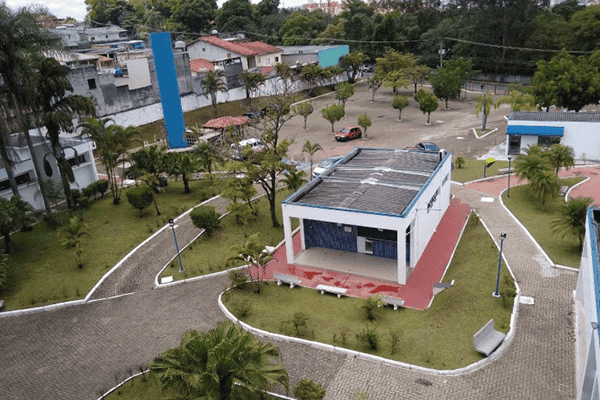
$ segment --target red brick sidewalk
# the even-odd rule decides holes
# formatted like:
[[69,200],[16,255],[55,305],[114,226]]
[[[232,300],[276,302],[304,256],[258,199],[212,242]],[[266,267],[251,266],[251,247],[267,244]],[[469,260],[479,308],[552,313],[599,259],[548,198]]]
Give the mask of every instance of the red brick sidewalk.
[[[401,298],[405,301],[404,307],[423,310],[428,307],[433,296],[433,284],[441,280],[471,209],[456,198],[451,201],[449,207],[416,266],[406,285],[401,285],[391,282],[317,268],[288,264],[286,261],[285,244],[274,253],[273,258],[268,264],[265,278],[272,281],[274,271],[296,276],[302,280],[302,286],[314,288],[319,284],[347,288],[347,296],[367,298],[373,295],[380,294]],[[295,253],[300,252],[300,235],[296,234],[293,239]]]

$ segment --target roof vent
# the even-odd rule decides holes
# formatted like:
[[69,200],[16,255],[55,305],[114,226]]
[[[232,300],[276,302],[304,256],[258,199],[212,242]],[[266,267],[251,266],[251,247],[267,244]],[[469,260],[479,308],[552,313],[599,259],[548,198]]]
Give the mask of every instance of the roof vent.
[[180,49],[178,48],[184,49],[185,47],[185,42],[183,41],[176,41],[175,44],[175,48],[176,48]]

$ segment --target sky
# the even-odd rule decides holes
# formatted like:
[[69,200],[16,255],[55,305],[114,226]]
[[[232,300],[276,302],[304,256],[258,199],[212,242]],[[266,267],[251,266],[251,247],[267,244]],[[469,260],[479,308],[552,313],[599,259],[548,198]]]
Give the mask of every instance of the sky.
[[[40,4],[48,8],[52,14],[59,18],[73,17],[78,21],[83,21],[86,14],[86,5],[84,0],[4,0],[10,8],[14,9],[32,4]],[[281,0],[280,4],[286,7],[299,6],[308,2],[305,0]],[[218,0],[219,8],[225,0]],[[260,0],[252,0],[252,3],[258,3]]]

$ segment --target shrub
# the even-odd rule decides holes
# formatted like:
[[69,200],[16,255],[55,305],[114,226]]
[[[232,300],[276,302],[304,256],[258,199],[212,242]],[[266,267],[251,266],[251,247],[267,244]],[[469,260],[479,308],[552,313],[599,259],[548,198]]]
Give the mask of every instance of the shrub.
[[298,312],[296,313],[295,313],[291,321],[291,322],[294,327],[297,336],[301,336],[304,334],[300,331],[302,330],[303,332],[306,328],[309,320],[309,317],[307,313],[303,312]]
[[367,320],[372,321],[377,320],[380,312],[380,309],[383,304],[381,300],[379,295],[375,295],[377,296],[372,296],[362,301],[359,307],[365,314]]
[[340,328],[339,335],[341,339],[342,343],[342,345],[346,345],[347,340],[349,333],[350,335],[350,330],[348,327],[344,326]]
[[247,282],[248,280],[248,276],[242,271],[244,270],[236,269],[231,269],[233,270],[229,271],[228,276],[232,288],[235,288]]
[[190,217],[193,223],[197,228],[205,230],[206,234],[210,237],[214,231],[218,228],[220,223],[219,218],[220,214],[216,212],[215,207],[211,206],[202,205],[197,207],[190,213]]
[[458,155],[455,160],[455,164],[458,169],[463,168],[466,162],[464,157],[462,155]]
[[96,182],[93,183],[82,189],[82,191],[83,195],[90,199],[95,196],[98,192],[98,188]]
[[109,183],[107,180],[103,179],[97,181],[93,184],[96,186],[98,193],[100,193],[102,197],[103,197],[106,192],[108,191],[109,187]]
[[247,317],[250,313],[252,309],[252,304],[249,299],[245,298],[246,299],[239,299],[232,303],[232,308],[234,315],[235,315],[239,318],[243,318]]
[[401,332],[397,331],[390,331],[390,341],[391,355],[395,354],[396,351],[400,340],[401,334]]
[[1,255],[0,256],[0,290],[1,290],[6,281],[7,275],[7,262],[8,256],[4,254],[3,254]]
[[78,189],[70,189],[70,192],[71,198],[75,200],[82,196],[82,192]]
[[81,195],[80,197],[74,199],[75,204],[81,209],[88,209],[91,203],[90,199],[89,198],[84,196],[85,195]]
[[358,342],[366,346],[367,346],[373,350],[377,350],[381,341],[381,337],[379,333],[375,327],[365,327],[362,332],[356,334],[356,338]]
[[299,400],[321,400],[325,397],[326,393],[326,389],[321,385],[309,379],[303,378],[294,386],[292,391],[294,396]]
[[140,211],[140,218],[142,215],[142,211],[146,208],[152,204],[153,200],[154,194],[152,190],[149,186],[144,185],[142,186],[136,186],[130,189],[126,194],[127,199],[129,203],[135,208]]
[[54,230],[59,227],[63,225],[62,221],[60,220],[57,213],[48,213],[43,218],[46,222],[51,230]]

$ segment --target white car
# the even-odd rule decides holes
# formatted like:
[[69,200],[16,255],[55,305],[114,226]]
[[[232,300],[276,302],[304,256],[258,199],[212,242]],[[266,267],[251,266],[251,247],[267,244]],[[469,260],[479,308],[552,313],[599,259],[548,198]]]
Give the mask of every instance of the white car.
[[233,144],[231,145],[232,153],[232,157],[234,160],[243,161],[243,150],[246,146],[250,146],[254,153],[261,151],[265,147],[260,140],[256,138],[251,138],[244,140],[240,141],[237,145]]
[[312,176],[314,178],[326,171],[328,169],[336,164],[344,158],[344,156],[333,156],[325,159],[319,163],[319,165],[313,169]]

